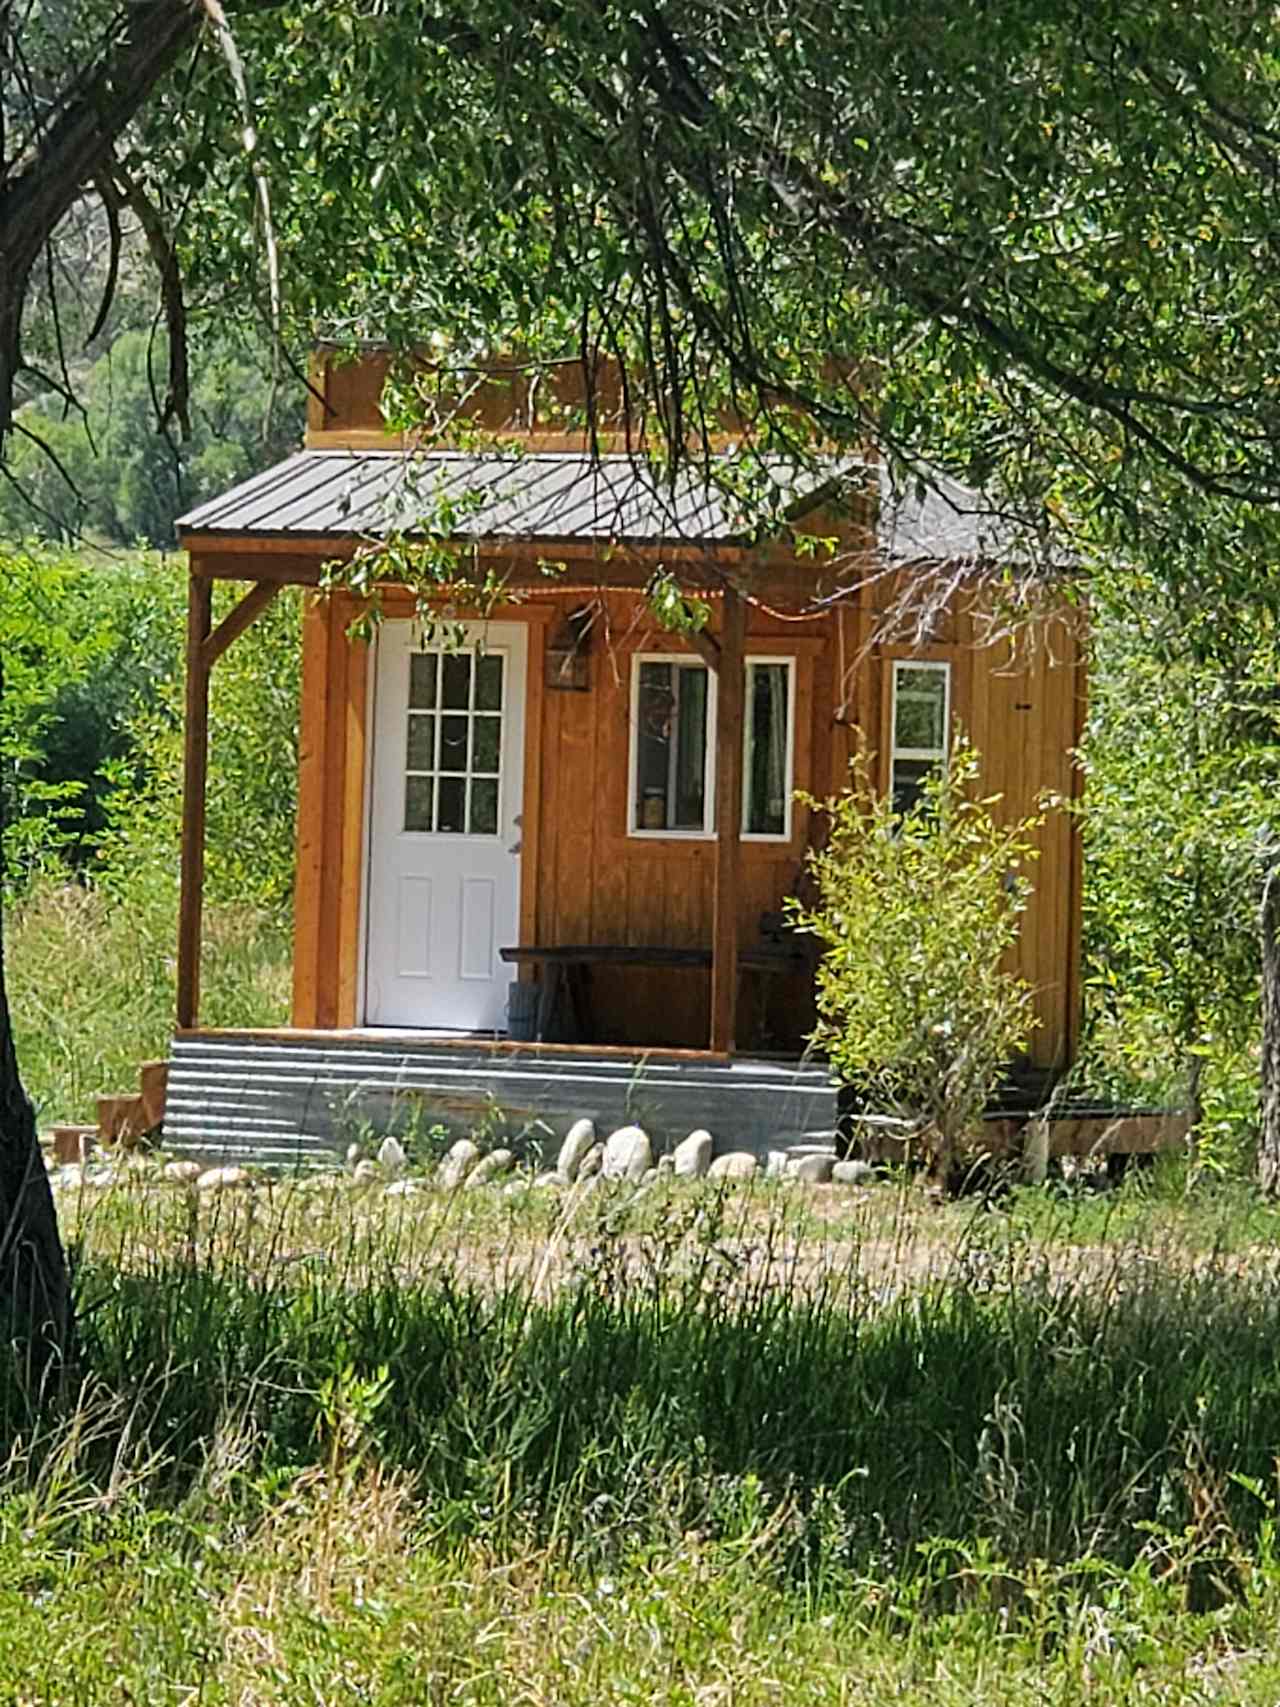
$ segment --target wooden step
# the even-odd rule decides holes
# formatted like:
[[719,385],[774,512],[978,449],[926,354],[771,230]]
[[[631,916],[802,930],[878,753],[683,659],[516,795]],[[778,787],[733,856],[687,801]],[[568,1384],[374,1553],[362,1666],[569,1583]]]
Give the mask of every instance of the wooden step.
[[119,1143],[127,1148],[139,1143],[149,1129],[142,1094],[127,1094],[101,1095],[96,1098],[99,1138],[104,1143]]
[[139,1072],[140,1091],[146,1130],[151,1131],[161,1127],[164,1121],[168,1074],[168,1060],[154,1060],[142,1063]]
[[94,1147],[98,1137],[98,1127],[66,1124],[53,1126],[50,1131],[52,1155],[59,1164],[82,1164]]

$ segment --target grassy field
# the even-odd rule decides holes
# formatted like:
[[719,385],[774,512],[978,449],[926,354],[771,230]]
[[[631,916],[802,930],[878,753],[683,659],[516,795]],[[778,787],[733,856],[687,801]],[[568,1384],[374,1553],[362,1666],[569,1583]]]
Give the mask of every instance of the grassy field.
[[330,1180],[197,1199],[141,1165],[108,1187],[59,1187],[59,1210],[73,1255],[83,1334],[81,1375],[63,1407],[34,1417],[5,1392],[6,1463],[0,1477],[0,1702],[597,1703],[1275,1701],[1280,1693],[1277,1443],[1280,1439],[1280,1221],[1235,1189],[1189,1201],[1151,1184],[1103,1197],[1018,1192],[998,1206],[938,1205],[907,1184],[855,1192],[763,1185],[744,1192],[668,1184],[576,1194],[485,1191],[393,1197]]
[[[105,889],[49,880],[35,884],[6,923],[6,968],[24,1080],[43,1127],[59,1121],[93,1121],[95,1096],[132,1090],[141,1061],[168,1055],[176,1000],[176,866],[150,889],[143,883],[126,898]],[[260,908],[211,906],[206,911],[203,966],[207,988],[206,1016],[210,1024],[270,1025],[287,1019],[291,966],[288,924]]]

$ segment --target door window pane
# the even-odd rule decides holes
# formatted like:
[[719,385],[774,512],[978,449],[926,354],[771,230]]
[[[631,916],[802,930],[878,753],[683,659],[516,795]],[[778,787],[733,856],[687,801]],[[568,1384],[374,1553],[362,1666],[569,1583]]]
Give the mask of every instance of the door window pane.
[[406,779],[406,789],[404,827],[406,831],[418,832],[429,831],[433,828],[432,811],[433,779],[429,777],[409,775]]
[[476,667],[475,703],[478,710],[495,711],[502,709],[503,667],[503,656],[497,653],[485,653],[477,658]]
[[465,829],[465,811],[466,781],[463,777],[443,776],[439,780],[438,808],[436,829],[442,833],[462,833]]
[[783,836],[787,833],[788,807],[791,784],[789,773],[789,692],[790,670],[786,663],[749,663],[747,668],[744,832],[754,835]]
[[406,768],[411,771],[423,772],[433,770],[435,766],[435,717],[427,714],[409,716]]
[[470,834],[496,834],[498,827],[498,783],[496,778],[477,778],[471,783]]
[[413,653],[410,660],[410,681],[409,704],[412,709],[434,710],[436,705],[437,675],[437,656],[433,653]]
[[441,734],[439,768],[446,772],[465,772],[467,765],[468,727],[469,719],[464,716],[447,715],[441,718]]
[[467,710],[470,703],[472,660],[473,654],[469,652],[445,653],[442,658],[442,688],[441,701],[443,708],[451,710]]
[[474,772],[487,773],[496,773],[498,769],[500,738],[500,720],[494,717],[476,716],[472,724],[472,750],[471,767]]

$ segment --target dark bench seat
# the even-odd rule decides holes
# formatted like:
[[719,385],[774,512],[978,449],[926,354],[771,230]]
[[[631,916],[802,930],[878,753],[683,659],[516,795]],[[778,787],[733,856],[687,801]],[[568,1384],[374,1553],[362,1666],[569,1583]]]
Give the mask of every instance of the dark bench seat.
[[[542,968],[535,1032],[536,1041],[546,1041],[562,990],[567,1000],[570,1020],[577,1042],[594,1042],[594,1028],[590,1000],[590,970],[596,966],[624,966],[663,969],[708,970],[713,962],[710,948],[607,944],[587,945],[508,946],[500,950],[501,959],[510,964],[533,964]],[[812,966],[812,956],[798,942],[767,942],[741,947],[738,954],[739,970],[775,975],[803,971]]]

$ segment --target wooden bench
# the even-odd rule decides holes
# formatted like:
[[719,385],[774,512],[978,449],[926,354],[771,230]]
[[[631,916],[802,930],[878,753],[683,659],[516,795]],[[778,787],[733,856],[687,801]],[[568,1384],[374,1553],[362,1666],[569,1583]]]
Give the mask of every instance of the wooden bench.
[[[586,1044],[595,1041],[590,996],[590,976],[593,966],[699,970],[711,969],[711,949],[645,945],[579,945],[513,946],[500,949],[501,959],[510,964],[539,966],[541,974],[534,1040],[546,1041],[562,992],[565,998],[575,1039]],[[739,949],[738,969],[770,975],[804,971],[812,967],[812,954],[798,942],[766,941]]]

